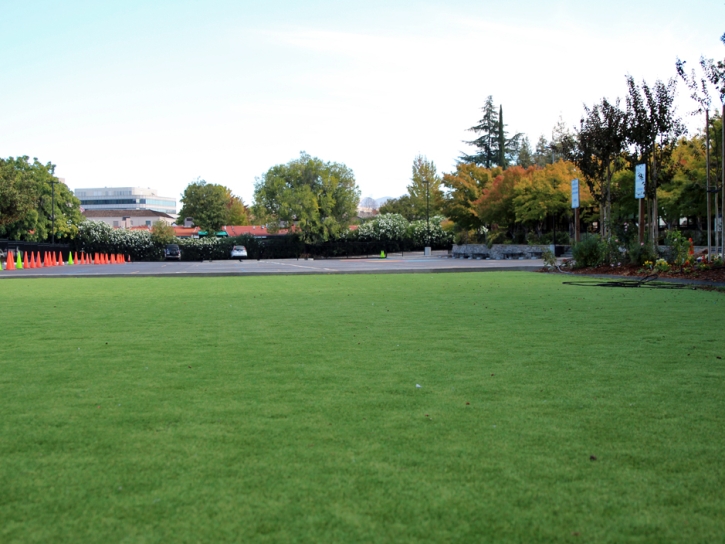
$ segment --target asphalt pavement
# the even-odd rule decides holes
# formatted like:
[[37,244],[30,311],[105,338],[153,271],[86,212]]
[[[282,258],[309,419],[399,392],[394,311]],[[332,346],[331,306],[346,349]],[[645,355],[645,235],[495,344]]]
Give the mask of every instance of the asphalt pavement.
[[16,278],[82,277],[175,276],[239,276],[329,274],[437,273],[452,272],[506,271],[531,271],[543,268],[543,260],[493,260],[455,259],[442,255],[425,256],[412,254],[403,256],[389,256],[383,259],[376,258],[326,259],[317,260],[291,259],[253,260],[236,261],[230,260],[195,262],[140,262],[117,265],[70,265],[47,268],[16,270],[0,272],[0,280]]

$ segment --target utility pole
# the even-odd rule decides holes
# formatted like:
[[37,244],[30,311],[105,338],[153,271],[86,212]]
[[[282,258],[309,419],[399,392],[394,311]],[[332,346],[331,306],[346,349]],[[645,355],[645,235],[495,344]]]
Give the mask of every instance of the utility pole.
[[725,259],[725,103],[723,101],[721,123],[722,133],[721,142],[722,146],[721,153],[721,188],[722,192],[721,199],[720,237],[720,251]]
[[52,195],[51,213],[52,231],[52,244],[55,245],[55,208],[54,191],[54,187],[57,181],[51,179]]
[[706,140],[706,183],[707,213],[707,235],[708,253],[707,258],[708,262],[711,261],[711,248],[712,244],[711,221],[711,209],[710,186],[710,149],[709,126],[709,107],[705,108],[706,126],[705,136]]
[[429,218],[429,184],[430,180],[426,176],[426,210],[427,230],[428,246],[431,247],[430,225]]

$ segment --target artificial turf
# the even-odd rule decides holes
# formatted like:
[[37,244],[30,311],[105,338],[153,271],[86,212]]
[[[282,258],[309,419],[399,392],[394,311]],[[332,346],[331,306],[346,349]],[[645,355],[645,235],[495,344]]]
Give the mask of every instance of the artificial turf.
[[704,291],[587,288],[562,285],[562,277],[525,272],[283,277],[58,279],[0,281],[0,542],[624,542],[721,542],[725,540],[725,349],[723,345],[724,295]]

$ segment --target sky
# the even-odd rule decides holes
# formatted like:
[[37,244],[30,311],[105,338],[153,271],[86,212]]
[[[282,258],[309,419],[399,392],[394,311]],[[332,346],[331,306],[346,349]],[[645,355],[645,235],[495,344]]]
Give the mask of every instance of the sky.
[[[568,126],[577,125],[585,104],[626,96],[625,75],[649,82],[673,77],[678,56],[694,68],[700,57],[725,58],[725,47],[718,39],[725,31],[725,2],[720,0],[498,1],[479,0],[251,1],[162,1],[0,0],[0,157],[25,156],[56,164],[56,172],[71,188],[129,186],[151,187],[178,199],[188,183],[199,178],[226,186],[251,204],[256,180],[271,167],[297,158],[302,150],[325,161],[344,163],[353,170],[363,197],[397,197],[406,192],[415,155],[423,155],[435,163],[440,173],[453,171],[459,155],[473,150],[462,141],[476,137],[466,129],[477,123],[487,95],[502,106],[508,131],[526,133],[534,145],[540,134],[549,137],[560,116]],[[693,132],[700,119],[687,115],[694,107],[681,85],[678,106]]]

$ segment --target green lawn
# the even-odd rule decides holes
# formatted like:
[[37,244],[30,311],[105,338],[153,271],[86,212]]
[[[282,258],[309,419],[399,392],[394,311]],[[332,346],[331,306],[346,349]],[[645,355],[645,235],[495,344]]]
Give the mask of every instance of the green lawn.
[[562,285],[562,277],[529,273],[443,274],[204,278],[55,279],[0,281],[0,542],[553,542],[725,542],[725,387],[725,295],[704,291],[588,288]]

